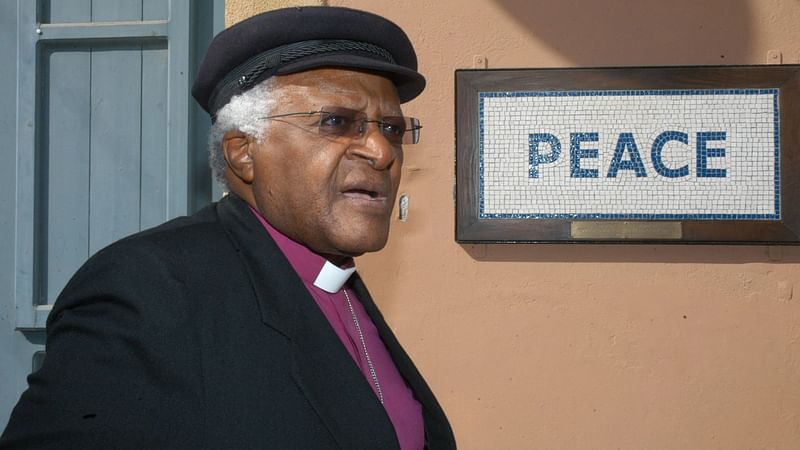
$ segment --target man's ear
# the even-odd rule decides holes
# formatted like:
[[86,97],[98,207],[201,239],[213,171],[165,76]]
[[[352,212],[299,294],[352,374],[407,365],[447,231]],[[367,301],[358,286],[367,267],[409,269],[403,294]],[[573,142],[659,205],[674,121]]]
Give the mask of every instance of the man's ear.
[[248,184],[252,183],[254,170],[251,152],[255,151],[255,147],[256,143],[255,138],[238,130],[232,130],[225,133],[222,140],[222,150],[229,167],[231,174],[245,183]]

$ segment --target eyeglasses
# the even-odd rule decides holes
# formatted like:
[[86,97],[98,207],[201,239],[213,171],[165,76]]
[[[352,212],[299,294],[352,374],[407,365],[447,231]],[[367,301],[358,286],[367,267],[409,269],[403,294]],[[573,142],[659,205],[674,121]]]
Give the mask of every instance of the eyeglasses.
[[319,115],[319,119],[315,124],[319,135],[334,137],[345,137],[358,139],[364,136],[367,123],[375,123],[384,137],[392,144],[418,144],[421,126],[418,119],[410,117],[396,116],[389,116],[376,120],[369,120],[364,112],[342,107],[323,106],[319,111],[288,113],[263,117],[259,119],[275,119],[293,116],[308,116]]

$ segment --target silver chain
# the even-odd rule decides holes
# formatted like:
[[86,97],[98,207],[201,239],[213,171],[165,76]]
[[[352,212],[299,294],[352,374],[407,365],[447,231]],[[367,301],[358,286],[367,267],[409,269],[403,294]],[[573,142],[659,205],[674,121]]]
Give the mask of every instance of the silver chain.
[[371,377],[376,389],[377,395],[382,405],[384,402],[383,393],[372,361],[369,355],[364,337],[357,317],[351,301],[346,289],[342,289],[355,326],[367,362]]

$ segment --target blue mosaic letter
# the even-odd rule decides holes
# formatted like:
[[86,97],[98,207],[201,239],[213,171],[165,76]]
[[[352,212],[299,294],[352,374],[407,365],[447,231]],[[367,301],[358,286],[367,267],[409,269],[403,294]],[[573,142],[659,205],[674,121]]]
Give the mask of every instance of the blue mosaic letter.
[[726,152],[724,148],[707,148],[708,141],[722,141],[726,140],[726,131],[720,132],[697,132],[697,177],[726,177],[726,169],[708,169],[708,157],[726,157]]
[[[561,143],[554,134],[544,133],[529,134],[529,178],[538,178],[539,174],[538,168],[539,164],[547,164],[555,162],[559,158],[561,151]],[[539,143],[546,143],[550,145],[551,153],[543,155],[539,153]]]
[[576,178],[598,178],[598,169],[582,169],[580,166],[580,160],[583,158],[598,158],[598,149],[582,149],[580,146],[581,142],[595,142],[599,141],[598,132],[590,132],[586,133],[572,133],[571,138],[570,155],[571,177]]
[[689,175],[689,166],[685,165],[677,169],[671,169],[665,166],[662,160],[662,154],[663,148],[668,141],[678,141],[684,144],[688,144],[688,134],[676,131],[666,131],[657,136],[653,143],[651,154],[653,166],[657,173],[665,177],[673,178],[683,177]]
[[[637,177],[646,177],[647,174],[635,141],[634,137],[632,133],[620,133],[614,155],[608,171],[607,177],[616,177],[619,170],[634,170]],[[627,147],[630,153],[630,160],[621,160]]]

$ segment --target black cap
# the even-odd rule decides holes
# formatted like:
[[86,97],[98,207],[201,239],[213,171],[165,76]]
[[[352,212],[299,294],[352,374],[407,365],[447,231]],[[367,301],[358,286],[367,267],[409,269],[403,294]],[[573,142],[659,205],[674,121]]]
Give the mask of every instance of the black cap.
[[192,95],[212,117],[235,95],[245,91],[271,76],[294,73],[321,67],[337,67],[359,69],[377,72],[385,76],[395,84],[401,102],[410,101],[421,93],[425,86],[425,79],[417,70],[417,58],[412,45],[406,34],[393,22],[372,13],[345,8],[320,6],[316,7],[297,7],[274,10],[257,15],[236,24],[218,34],[211,43],[202,62],[192,89]]

